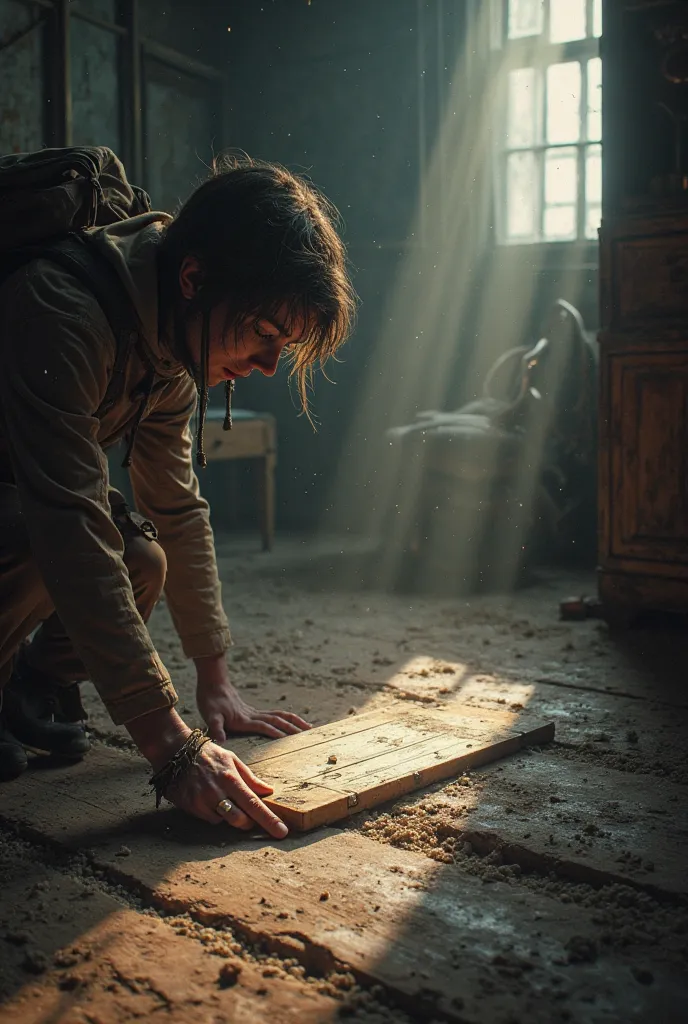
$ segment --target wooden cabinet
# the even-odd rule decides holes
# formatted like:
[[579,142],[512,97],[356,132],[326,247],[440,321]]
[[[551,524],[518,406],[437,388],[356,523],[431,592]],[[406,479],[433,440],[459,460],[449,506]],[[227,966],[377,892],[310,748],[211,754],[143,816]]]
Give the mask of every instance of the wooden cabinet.
[[688,3],[681,0],[603,0],[602,74],[603,106],[603,177],[600,270],[600,455],[599,459],[600,595],[608,617],[630,618],[641,610],[688,612]]
[[600,527],[600,596],[610,616],[627,616],[644,609],[688,612],[688,211],[684,207],[646,214],[627,214],[602,224],[601,241],[600,421],[599,501]]

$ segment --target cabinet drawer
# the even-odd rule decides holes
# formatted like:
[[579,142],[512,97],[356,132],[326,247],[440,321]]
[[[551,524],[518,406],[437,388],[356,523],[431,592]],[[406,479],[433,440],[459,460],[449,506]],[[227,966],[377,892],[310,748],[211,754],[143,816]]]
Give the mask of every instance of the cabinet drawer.
[[608,368],[610,433],[608,455],[611,555],[688,565],[688,352],[668,353],[610,355]]
[[611,266],[602,275],[611,282],[611,294],[605,297],[609,305],[607,312],[608,322],[617,327],[641,327],[652,324],[668,326],[688,319],[688,232],[677,232],[663,237],[633,237],[614,240],[604,258],[611,260]]

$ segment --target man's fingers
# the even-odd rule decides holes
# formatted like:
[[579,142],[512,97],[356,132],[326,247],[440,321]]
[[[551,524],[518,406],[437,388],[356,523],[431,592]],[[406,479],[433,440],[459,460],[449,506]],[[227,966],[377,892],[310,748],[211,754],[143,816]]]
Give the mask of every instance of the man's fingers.
[[270,835],[278,839],[284,838],[288,833],[288,828],[263,802],[257,795],[252,792],[243,781],[235,783],[234,799],[239,806],[250,818]]
[[275,725],[264,717],[251,720],[251,727],[249,731],[254,734],[264,735],[271,738],[283,738],[286,734],[287,723],[276,722]]
[[260,795],[270,795],[273,791],[273,787],[268,784],[255,775],[250,768],[239,759],[235,757],[235,768],[245,782],[252,790]]
[[253,829],[255,823],[238,807],[230,800],[231,809],[225,810],[218,805],[215,812],[218,817],[232,827],[246,831]]
[[221,744],[225,742],[226,736],[224,728],[224,720],[222,715],[210,715],[207,723],[209,735],[214,742]]
[[292,712],[279,710],[281,711],[273,711],[269,714],[279,715],[278,716],[290,722],[298,727],[299,731],[304,731],[312,729],[312,725],[298,715]]
[[277,730],[281,731],[281,735],[289,735],[298,733],[302,731],[299,727],[295,725],[285,717],[282,716],[280,712],[267,712],[260,713],[259,717],[255,719],[256,725],[260,722],[266,723]]

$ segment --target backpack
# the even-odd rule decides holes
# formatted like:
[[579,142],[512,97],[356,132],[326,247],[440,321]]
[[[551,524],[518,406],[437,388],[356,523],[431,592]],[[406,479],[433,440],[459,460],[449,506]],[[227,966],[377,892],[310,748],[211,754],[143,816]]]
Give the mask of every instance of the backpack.
[[128,182],[124,167],[113,151],[106,147],[50,148],[35,152],[0,156],[0,283],[30,260],[45,258],[54,261],[82,282],[95,297],[109,323],[117,344],[116,357],[111,377],[98,413],[103,415],[121,396],[127,359],[142,332],[138,314],[124,284],[106,258],[89,243],[88,229],[114,223],[151,210],[150,199],[146,192]]

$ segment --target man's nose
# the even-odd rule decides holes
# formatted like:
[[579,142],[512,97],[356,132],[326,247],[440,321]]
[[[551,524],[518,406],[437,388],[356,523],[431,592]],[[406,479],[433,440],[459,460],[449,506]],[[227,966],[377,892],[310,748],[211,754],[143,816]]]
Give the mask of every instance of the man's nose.
[[268,355],[262,354],[259,360],[255,360],[253,365],[257,369],[264,375],[270,377],[275,375],[281,354],[281,350],[279,350],[273,354]]

